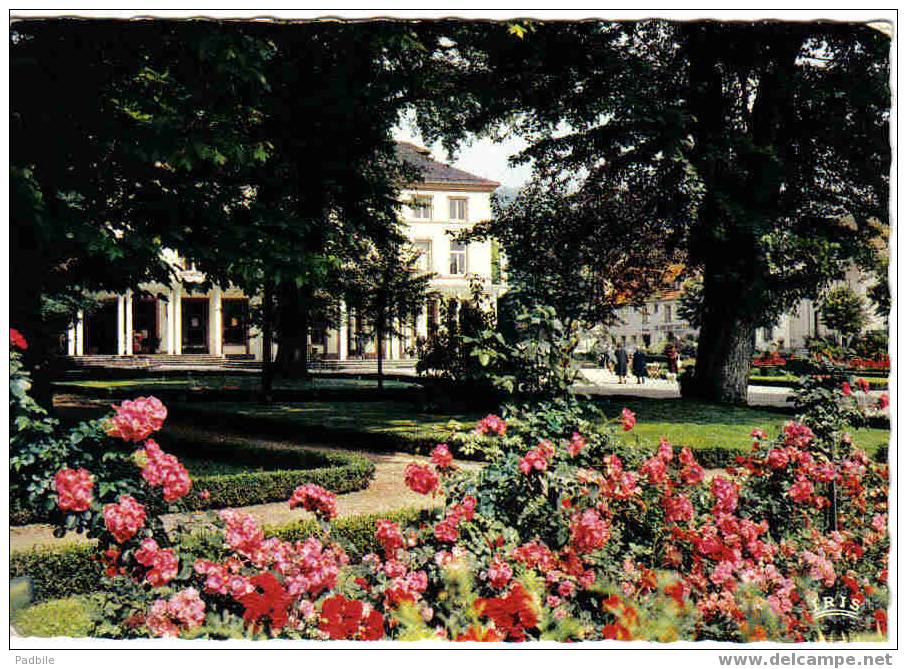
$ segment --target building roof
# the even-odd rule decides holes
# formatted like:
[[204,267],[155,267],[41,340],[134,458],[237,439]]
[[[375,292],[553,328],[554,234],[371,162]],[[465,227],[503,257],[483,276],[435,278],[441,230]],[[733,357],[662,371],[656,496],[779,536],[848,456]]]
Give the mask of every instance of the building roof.
[[499,182],[487,179],[453,167],[433,159],[429,150],[408,142],[397,142],[397,153],[399,158],[420,172],[422,178],[416,185],[428,187],[442,188],[446,190],[470,190],[491,192],[500,186]]

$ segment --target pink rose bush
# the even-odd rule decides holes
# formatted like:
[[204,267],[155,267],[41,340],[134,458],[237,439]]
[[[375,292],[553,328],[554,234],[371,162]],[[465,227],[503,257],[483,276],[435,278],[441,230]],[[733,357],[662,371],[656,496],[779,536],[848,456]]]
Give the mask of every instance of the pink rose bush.
[[[756,427],[751,448],[722,470],[706,470],[690,448],[677,448],[664,438],[655,448],[624,446],[615,435],[636,425],[636,415],[625,409],[607,425],[593,408],[572,400],[535,407],[511,408],[451,437],[450,444],[486,457],[480,468],[454,467],[450,445],[438,445],[428,461],[408,464],[400,485],[441,502],[409,524],[378,517],[369,520],[354,541],[337,530],[336,495],[313,484],[298,486],[288,501],[290,507],[314,513],[319,521],[300,534],[272,536],[249,514],[230,508],[211,515],[204,540],[163,530],[158,514],[183,498],[192,486],[183,466],[145,434],[141,448],[123,461],[133,463],[132,492],[117,491],[97,501],[92,481],[106,473],[66,468],[53,479],[61,507],[96,510],[108,595],[116,604],[111,622],[121,636],[200,637],[255,636],[326,640],[568,641],[652,639],[656,640],[807,641],[839,634],[816,616],[815,601],[833,592],[860,604],[847,633],[880,633],[887,624],[888,470],[854,447],[845,430],[817,421],[811,413],[786,423],[777,439]],[[145,429],[131,426],[120,439],[128,442]],[[854,398],[835,385],[840,402]],[[832,498],[837,514],[829,522]]]
[[120,404],[113,407],[116,413],[110,420],[108,435],[129,442],[140,442],[145,440],[153,433],[161,429],[167,416],[167,409],[160,400],[152,396],[150,397],[140,397],[134,400],[126,400]]

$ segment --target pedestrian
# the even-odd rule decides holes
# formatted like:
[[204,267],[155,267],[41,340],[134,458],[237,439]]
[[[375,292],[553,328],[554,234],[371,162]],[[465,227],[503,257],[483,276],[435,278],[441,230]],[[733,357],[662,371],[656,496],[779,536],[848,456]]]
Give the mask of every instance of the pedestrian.
[[647,355],[644,347],[639,347],[633,355],[632,366],[634,375],[637,379],[637,384],[643,384],[647,375]]
[[676,382],[679,371],[679,353],[673,343],[669,343],[666,347],[665,352],[667,359],[668,379],[671,383]]
[[629,360],[627,352],[622,342],[618,342],[616,350],[614,352],[614,358],[615,372],[618,377],[620,384],[625,384],[628,371],[628,364]]

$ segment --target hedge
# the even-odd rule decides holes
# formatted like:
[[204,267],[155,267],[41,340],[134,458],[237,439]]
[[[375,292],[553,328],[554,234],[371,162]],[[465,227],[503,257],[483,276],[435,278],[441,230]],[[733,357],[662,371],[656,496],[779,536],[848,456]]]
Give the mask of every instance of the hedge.
[[[190,511],[244,506],[288,500],[295,488],[306,483],[314,483],[340,495],[367,488],[374,475],[375,466],[370,460],[353,453],[329,453],[314,451],[273,450],[237,442],[220,445],[218,454],[222,459],[225,447],[229,449],[230,459],[235,462],[252,461],[257,464],[263,461],[290,467],[295,463],[298,468],[247,472],[243,473],[194,477],[192,491],[184,500]],[[39,509],[25,508],[16,500],[10,499],[10,523],[19,525],[43,521],[47,519]],[[177,450],[193,452],[209,449],[208,445],[184,444]],[[206,489],[211,496],[204,500],[200,495]],[[311,469],[312,464],[328,465]],[[153,509],[159,513],[164,509]]]
[[20,634],[27,637],[87,637],[91,635],[98,612],[96,605],[88,597],[71,597],[63,599],[55,599],[30,606],[17,612],[11,616],[11,622]]
[[[25,577],[30,581],[32,601],[39,602],[76,596],[98,591],[102,581],[103,569],[96,557],[95,542],[84,542],[60,547],[45,547],[22,551],[15,551],[10,554],[10,578]],[[394,512],[337,518],[332,524],[331,537],[346,549],[352,559],[358,559],[367,552],[377,551],[380,547],[374,537],[375,523],[378,519],[390,519],[403,525],[416,523],[426,518],[429,511],[418,509],[403,509]],[[320,532],[317,524],[312,518],[281,526],[268,526],[264,528],[266,536],[274,536],[287,541],[297,541]],[[198,545],[203,545],[208,537],[198,536]]]
[[[751,375],[749,379],[750,384],[775,387],[793,387],[797,382],[799,377],[788,375]],[[884,390],[888,389],[888,377],[871,376],[867,375],[858,378],[863,378],[868,382],[871,389],[876,390]]]

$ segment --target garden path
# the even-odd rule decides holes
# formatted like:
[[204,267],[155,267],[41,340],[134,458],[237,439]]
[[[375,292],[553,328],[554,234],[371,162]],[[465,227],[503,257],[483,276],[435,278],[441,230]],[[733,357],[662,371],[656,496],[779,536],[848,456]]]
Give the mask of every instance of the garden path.
[[[394,511],[405,508],[424,508],[440,504],[441,500],[417,494],[409,490],[403,482],[405,466],[414,461],[427,462],[428,458],[398,452],[384,453],[357,451],[375,464],[375,476],[368,488],[358,491],[338,496],[337,503],[338,515],[342,517]],[[82,535],[71,533],[62,539],[53,537],[51,525],[33,524],[10,528],[10,551],[18,551],[40,546],[61,545],[65,542],[83,542],[88,540]],[[285,501],[242,507],[243,511],[251,514],[261,525],[284,525],[308,516],[307,511],[291,510]],[[275,448],[299,448],[298,444],[287,440],[260,439],[250,438],[244,435],[243,442]],[[168,426],[168,430],[175,435],[197,438],[206,435],[206,431],[184,426]],[[165,522],[191,521],[193,516],[200,520],[204,514],[176,514],[165,517]],[[351,452],[347,449],[319,445],[305,448],[322,451]],[[456,460],[457,467],[478,468],[480,463]]]

